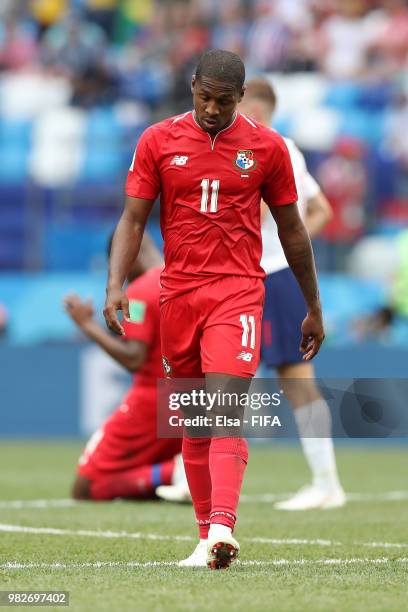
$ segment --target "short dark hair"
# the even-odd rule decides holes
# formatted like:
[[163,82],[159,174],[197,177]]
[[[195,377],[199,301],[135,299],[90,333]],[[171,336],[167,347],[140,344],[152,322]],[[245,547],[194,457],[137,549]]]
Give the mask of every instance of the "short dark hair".
[[239,93],[241,91],[245,81],[245,67],[243,62],[240,57],[236,54],[226,50],[214,49],[205,52],[200,58],[197,65],[195,73],[196,79],[200,81],[203,76],[208,77],[217,81],[233,84]]
[[246,83],[245,96],[248,98],[255,98],[262,101],[266,103],[273,109],[275,108],[277,101],[276,94],[273,87],[267,79],[260,77],[255,77]]

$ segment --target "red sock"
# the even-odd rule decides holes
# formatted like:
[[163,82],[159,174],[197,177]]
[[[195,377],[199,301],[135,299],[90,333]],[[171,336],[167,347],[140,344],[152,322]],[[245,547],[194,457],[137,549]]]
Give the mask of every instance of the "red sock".
[[210,519],[210,523],[216,523],[225,525],[233,529],[236,521],[236,514],[243,477],[248,459],[248,446],[246,440],[242,438],[212,438],[209,453],[209,464],[211,476],[212,488],[212,499]]
[[167,485],[171,484],[174,467],[174,458],[165,462],[158,464],[143,466],[118,473],[114,475],[101,477],[91,482],[90,489],[90,497],[95,500],[111,500],[116,498],[139,499],[153,498],[156,487],[162,484]]
[[183,441],[182,454],[187,478],[195,512],[196,518],[199,528],[199,536],[202,540],[207,538],[209,529],[211,505],[211,483],[208,460],[209,456],[210,438],[191,438],[184,436]]

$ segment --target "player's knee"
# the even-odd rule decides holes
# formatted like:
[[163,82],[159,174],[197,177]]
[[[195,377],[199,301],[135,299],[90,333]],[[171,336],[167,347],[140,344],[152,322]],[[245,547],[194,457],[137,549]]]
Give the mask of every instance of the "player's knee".
[[294,408],[300,407],[311,403],[321,398],[318,387],[314,378],[314,371],[309,364],[293,364],[278,368],[278,373],[279,383],[287,398]]
[[77,476],[73,484],[71,491],[71,497],[76,500],[86,500],[91,499],[90,486],[90,481],[81,476]]

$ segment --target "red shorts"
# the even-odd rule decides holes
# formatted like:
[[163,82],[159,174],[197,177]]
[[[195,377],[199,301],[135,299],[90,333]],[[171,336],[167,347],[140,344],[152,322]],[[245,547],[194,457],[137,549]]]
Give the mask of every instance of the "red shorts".
[[[157,439],[156,409],[156,389],[154,388],[143,394],[139,391],[136,395],[132,390],[125,398],[123,402],[94,434],[90,438],[78,463],[78,474],[90,480],[95,480],[100,477],[136,468],[141,466],[157,464],[169,460],[181,451],[181,439]],[[144,399],[142,407],[140,401],[141,395]]]
[[226,276],[219,280],[206,284],[161,304],[161,341],[164,366],[168,375],[177,378],[200,378],[207,372],[228,374],[243,377],[253,377],[259,364],[261,333],[261,325],[264,295],[264,279],[238,276]]

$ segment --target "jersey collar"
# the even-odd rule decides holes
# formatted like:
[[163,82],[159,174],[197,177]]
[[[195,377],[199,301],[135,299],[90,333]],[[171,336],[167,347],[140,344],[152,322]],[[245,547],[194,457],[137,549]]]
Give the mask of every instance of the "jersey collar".
[[238,111],[235,112],[234,117],[231,123],[227,127],[223,129],[218,132],[213,136],[201,127],[197,121],[195,111],[192,109],[191,114],[194,126],[203,134],[207,134],[210,139],[214,141],[221,134],[225,134],[230,132],[236,127],[239,122],[240,114]]

